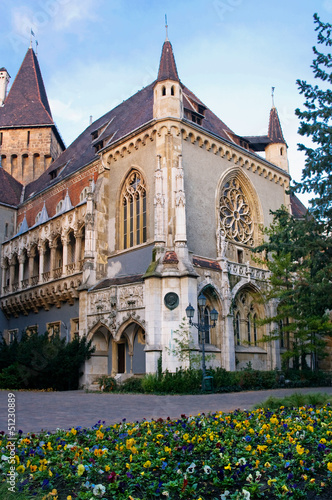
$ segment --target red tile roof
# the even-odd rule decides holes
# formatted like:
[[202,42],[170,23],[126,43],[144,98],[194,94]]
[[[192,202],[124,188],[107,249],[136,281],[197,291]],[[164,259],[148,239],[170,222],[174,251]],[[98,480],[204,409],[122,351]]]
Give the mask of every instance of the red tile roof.
[[15,179],[8,173],[2,168],[0,168],[0,204],[2,203],[7,205],[16,206],[19,204],[23,186],[22,184]]
[[[88,127],[51,165],[39,178],[25,187],[25,199],[43,190],[56,184],[62,180],[98,158],[95,146],[99,144],[102,147],[110,146],[153,120],[153,89],[155,85],[155,81],[101,117]],[[241,139],[222,121],[195,96],[185,85],[181,84],[183,92],[184,100],[190,101],[204,108],[204,117],[200,126],[194,125],[227,141],[241,146]],[[178,79],[174,56],[170,42],[166,41],[163,46],[158,78],[166,78]],[[59,175],[51,180],[50,172],[60,170]],[[99,129],[100,135],[96,138],[95,136]]]
[[272,107],[270,113],[268,132],[268,137],[270,138],[273,143],[285,143],[286,145],[283,135],[279,118],[277,111],[275,107]]
[[180,81],[177,70],[175,60],[171,43],[167,39],[163,45],[159,68],[158,76],[157,80],[160,81],[169,79],[176,81]]
[[213,260],[206,259],[199,257],[195,257],[194,255],[193,260],[194,267],[195,266],[201,268],[205,268],[220,271],[221,269],[219,263]]
[[29,48],[3,106],[0,109],[0,127],[27,126],[50,125],[54,125],[51,112],[40,69],[36,56],[32,48]]
[[292,215],[296,218],[301,218],[305,216],[308,210],[303,204],[295,195],[291,194],[290,196]]

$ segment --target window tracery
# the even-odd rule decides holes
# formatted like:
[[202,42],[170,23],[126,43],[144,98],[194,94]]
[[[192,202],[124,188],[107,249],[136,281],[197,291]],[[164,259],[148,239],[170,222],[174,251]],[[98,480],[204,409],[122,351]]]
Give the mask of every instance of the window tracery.
[[121,230],[122,234],[122,247],[125,249],[146,242],[147,238],[146,189],[144,181],[141,175],[138,171],[132,171],[126,180],[122,192],[121,198],[122,226]]
[[226,237],[236,242],[253,246],[254,242],[253,236],[254,230],[254,225],[252,215],[249,204],[243,191],[240,183],[235,177],[226,183],[222,189],[222,193],[219,204],[220,225]]

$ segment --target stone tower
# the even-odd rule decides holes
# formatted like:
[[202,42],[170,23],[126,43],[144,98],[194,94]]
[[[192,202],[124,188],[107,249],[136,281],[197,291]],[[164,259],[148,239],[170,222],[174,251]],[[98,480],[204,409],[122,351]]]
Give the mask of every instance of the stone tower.
[[166,37],[162,50],[158,75],[154,88],[154,94],[153,117],[157,119],[168,117],[177,118],[182,118],[182,97],[181,86],[177,70],[172,48],[170,41]]
[[276,165],[281,168],[287,172],[289,172],[288,158],[287,153],[287,145],[283,136],[283,135],[279,118],[278,113],[275,107],[273,106],[270,112],[269,124],[268,133],[268,137],[270,140],[269,144],[267,144],[265,148],[265,152],[266,160]]
[[[1,161],[2,167],[18,181],[25,185],[39,177],[48,167],[52,161],[58,157],[65,147],[53,120],[37,57],[32,48],[29,48],[24,59],[9,93],[0,109],[0,139]],[[4,88],[6,79],[7,70],[4,76]]]

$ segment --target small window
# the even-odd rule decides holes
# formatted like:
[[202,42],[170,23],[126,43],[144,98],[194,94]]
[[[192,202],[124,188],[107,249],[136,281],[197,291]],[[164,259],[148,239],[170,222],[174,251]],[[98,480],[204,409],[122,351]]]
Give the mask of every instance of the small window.
[[30,131],[28,131],[27,134],[27,146],[29,146],[30,142]]
[[89,190],[86,186],[80,194],[80,202],[82,202],[86,200],[87,199],[87,195]]
[[237,249],[237,262],[239,263],[243,263],[243,250],[239,249]]
[[165,96],[166,94],[166,89],[164,85],[162,88],[162,95]]
[[171,89],[171,95],[174,96],[175,94],[174,90],[174,86],[172,86]]
[[56,209],[56,214],[57,214],[61,213],[63,206],[63,200],[62,200],[57,204]]
[[29,336],[34,335],[32,334],[37,334],[38,332],[38,325],[32,325],[28,327],[27,327],[25,331],[26,335]]
[[73,318],[70,320],[71,326],[71,338],[72,340],[79,337],[79,318]]
[[49,323],[47,325],[47,329],[49,337],[54,337],[58,335],[60,335],[61,329],[61,322],[59,321],[55,322]]
[[282,156],[284,153],[283,147],[281,147],[280,150],[280,155]]
[[4,235],[6,239],[8,236],[8,232],[9,224],[7,223],[5,223],[5,235]]
[[3,138],[3,132],[0,132],[0,146],[2,146]]
[[36,216],[35,219],[35,224],[37,224],[41,216],[42,212],[41,210]]
[[13,330],[8,330],[8,343],[10,344],[14,342],[15,338],[17,338],[18,333],[18,329],[11,329]]

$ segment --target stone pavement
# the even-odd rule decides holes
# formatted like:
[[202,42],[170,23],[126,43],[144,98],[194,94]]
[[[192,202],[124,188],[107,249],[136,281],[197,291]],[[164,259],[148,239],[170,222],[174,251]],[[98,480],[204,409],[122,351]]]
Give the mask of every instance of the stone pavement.
[[[128,421],[157,418],[178,417],[182,414],[193,415],[204,412],[222,411],[226,412],[238,409],[251,409],[255,404],[263,401],[272,395],[278,397],[297,392],[324,392],[332,395],[332,386],[323,388],[283,389],[221,394],[187,395],[179,396],[168,395],[164,396],[136,394],[88,393],[81,391],[55,392],[26,392],[14,391],[16,402],[16,430],[21,429],[24,433],[45,430],[52,431],[58,428],[68,429],[79,426],[86,427],[91,427],[100,420],[108,424],[121,422],[124,418]],[[8,425],[7,410],[8,391],[0,390],[0,430],[7,432]]]

